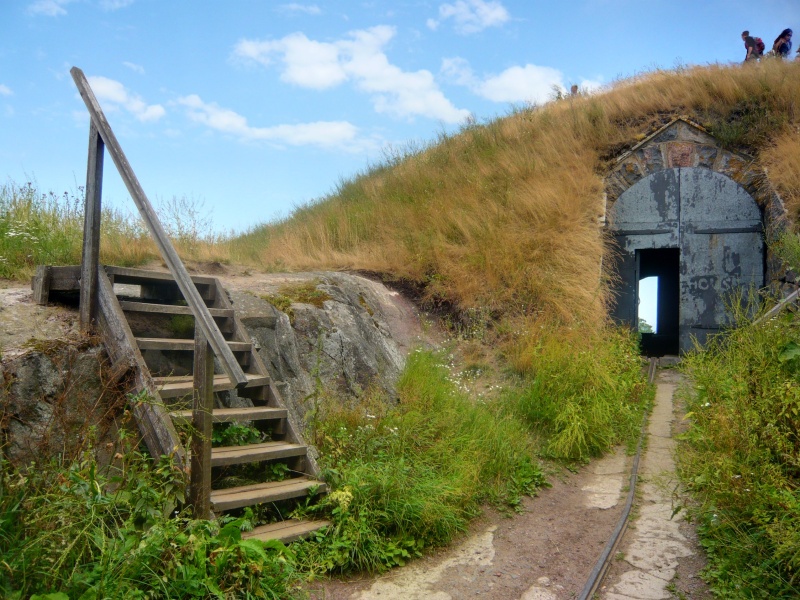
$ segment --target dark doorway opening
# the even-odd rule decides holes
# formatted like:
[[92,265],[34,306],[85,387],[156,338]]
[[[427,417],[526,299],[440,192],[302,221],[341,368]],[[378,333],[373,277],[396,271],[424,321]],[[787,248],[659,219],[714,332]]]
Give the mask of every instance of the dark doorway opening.
[[[679,323],[680,289],[679,273],[680,265],[680,251],[676,248],[668,249],[649,249],[636,251],[637,271],[637,307],[643,302],[647,303],[656,302],[655,323],[649,323],[653,332],[641,332],[641,352],[647,356],[677,355],[679,351]],[[657,286],[639,286],[641,281],[649,278],[657,278]],[[654,287],[658,289],[654,293],[646,290],[652,290]],[[641,312],[637,312],[637,319],[640,319]],[[644,291],[646,296],[641,296]]]

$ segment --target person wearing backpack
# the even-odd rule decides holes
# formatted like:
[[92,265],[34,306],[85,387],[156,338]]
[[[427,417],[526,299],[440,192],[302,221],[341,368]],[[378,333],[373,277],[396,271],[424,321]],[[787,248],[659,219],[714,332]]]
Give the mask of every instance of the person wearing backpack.
[[773,53],[778,57],[783,58],[787,58],[791,52],[792,44],[792,30],[787,28],[781,32],[781,33],[776,39],[773,45]]
[[763,55],[765,45],[761,38],[750,36],[748,29],[742,32],[741,36],[745,46],[747,53],[743,62],[758,61]]

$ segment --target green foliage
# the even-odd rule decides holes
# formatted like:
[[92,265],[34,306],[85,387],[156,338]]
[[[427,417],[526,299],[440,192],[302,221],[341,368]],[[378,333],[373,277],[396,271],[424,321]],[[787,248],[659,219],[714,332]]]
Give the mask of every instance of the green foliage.
[[797,441],[800,428],[800,374],[797,363],[800,338],[800,320],[791,314],[750,326],[743,310],[738,316],[740,327],[710,342],[705,351],[697,351],[688,356],[683,367],[694,383],[687,402],[693,427],[683,438],[680,454],[680,474],[698,502],[693,511],[700,525],[699,531],[710,560],[706,573],[716,594],[725,598],[793,598],[800,595],[800,448]]
[[225,423],[227,424],[216,425],[212,432],[212,444],[218,446],[239,446],[260,443],[268,440],[269,436],[250,424],[242,423]]
[[327,514],[333,525],[297,550],[305,569],[326,571],[379,570],[399,565],[428,547],[444,544],[466,528],[468,520],[477,514],[483,501],[513,507],[518,505],[523,494],[532,494],[546,483],[541,471],[531,460],[532,448],[525,428],[514,418],[499,415],[499,407],[474,401],[457,391],[439,357],[431,352],[414,351],[398,384],[399,406],[381,413],[376,402],[375,414],[366,414],[363,409],[345,409],[333,400],[317,427],[317,441],[327,480],[334,490],[317,506],[300,510]]
[[555,458],[584,460],[602,454],[619,442],[635,444],[643,413],[649,406],[651,396],[643,376],[635,334],[620,328],[606,328],[597,333],[579,328],[544,332],[534,346],[520,349],[516,363],[526,380],[521,386],[508,392],[507,404],[545,438],[545,454]]
[[193,315],[174,315],[169,318],[167,325],[170,332],[177,338],[190,338],[194,336],[194,329],[195,323]]
[[241,539],[241,529],[253,526],[245,519],[224,518],[217,522],[191,520],[176,508],[183,504],[184,476],[167,457],[156,465],[141,455],[131,454],[114,474],[103,474],[90,454],[70,465],[36,465],[20,472],[3,463],[0,484],[0,595],[6,598],[80,598],[86,600],[105,598],[289,598],[296,578],[293,555],[280,543]]

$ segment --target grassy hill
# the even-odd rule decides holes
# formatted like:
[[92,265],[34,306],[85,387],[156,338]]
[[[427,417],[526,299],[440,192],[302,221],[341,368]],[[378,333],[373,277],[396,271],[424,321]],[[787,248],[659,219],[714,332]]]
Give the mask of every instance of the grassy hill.
[[766,61],[761,65],[707,67],[653,72],[618,83],[602,93],[565,97],[542,106],[519,110],[485,124],[468,124],[453,136],[442,135],[427,147],[401,152],[338,186],[334,193],[296,211],[284,221],[258,227],[231,242],[231,260],[246,261],[270,269],[348,268],[380,272],[421,285],[429,299],[445,299],[461,309],[484,307],[494,314],[530,314],[539,312],[592,324],[603,321],[609,292],[599,277],[601,259],[609,255],[597,222],[603,211],[603,178],[612,159],[674,116],[685,115],[704,126],[726,146],[755,155],[794,216],[800,203],[800,145],[797,134],[800,64]]

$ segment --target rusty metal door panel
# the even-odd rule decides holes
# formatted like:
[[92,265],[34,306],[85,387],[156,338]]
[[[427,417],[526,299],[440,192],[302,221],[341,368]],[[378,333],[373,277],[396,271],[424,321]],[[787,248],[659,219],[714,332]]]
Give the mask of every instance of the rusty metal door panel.
[[677,232],[679,217],[679,185],[677,169],[670,169],[655,173],[631,186],[618,200],[614,205],[610,218],[613,229],[621,233],[647,235],[653,232]]
[[750,287],[761,288],[764,282],[764,244],[762,236],[762,217],[758,205],[746,191],[732,180],[707,169],[697,168],[681,168],[679,176],[680,200],[681,297],[680,304],[680,347],[685,351],[692,348],[692,334],[703,344],[708,335],[718,331],[730,321],[725,307],[735,298],[744,295]]
[[616,264],[619,281],[617,285],[613,315],[616,320],[638,327],[638,277],[636,267],[636,251],[643,249],[677,248],[679,244],[679,183],[677,170],[667,170],[656,173],[638,182],[625,191],[615,204],[609,217],[617,245],[618,256]]

